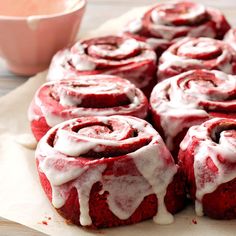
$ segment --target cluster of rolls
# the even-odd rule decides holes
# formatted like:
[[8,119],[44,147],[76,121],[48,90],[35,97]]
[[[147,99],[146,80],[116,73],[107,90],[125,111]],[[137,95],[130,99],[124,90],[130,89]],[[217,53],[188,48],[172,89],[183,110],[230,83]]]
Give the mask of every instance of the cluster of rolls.
[[29,108],[28,114],[33,134],[39,143],[36,150],[36,162],[41,183],[49,199],[58,212],[70,222],[80,226],[99,228],[131,224],[152,218],[155,223],[166,224],[173,222],[173,214],[185,208],[187,196],[194,202],[197,215],[205,215],[219,219],[236,219],[236,31],[232,29],[224,16],[219,10],[208,8],[201,4],[185,1],[180,1],[175,3],[161,3],[151,8],[142,16],[128,23],[120,34],[100,37],[80,41],[70,48],[60,51],[53,57],[47,77],[48,82],[41,86],[36,93]]

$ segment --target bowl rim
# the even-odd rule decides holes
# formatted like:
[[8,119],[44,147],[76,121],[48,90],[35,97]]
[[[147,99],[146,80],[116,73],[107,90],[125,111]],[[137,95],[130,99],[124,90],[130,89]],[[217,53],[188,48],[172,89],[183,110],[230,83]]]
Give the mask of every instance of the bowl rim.
[[63,11],[58,13],[50,14],[35,15],[23,16],[8,16],[0,15],[0,20],[15,21],[27,21],[30,19],[40,20],[61,17],[75,13],[75,12],[83,10],[87,4],[87,0],[78,0],[78,2],[77,6],[72,9],[68,11]]

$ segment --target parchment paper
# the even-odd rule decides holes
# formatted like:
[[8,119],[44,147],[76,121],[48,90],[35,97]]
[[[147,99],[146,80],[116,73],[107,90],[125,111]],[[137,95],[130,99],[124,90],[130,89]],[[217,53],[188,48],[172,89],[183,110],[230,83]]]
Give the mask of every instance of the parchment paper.
[[[23,85],[4,97],[0,98],[0,216],[20,223],[50,235],[65,235],[69,236],[78,235],[82,236],[91,235],[109,235],[114,236],[118,235],[127,236],[142,236],[171,235],[180,236],[191,235],[215,235],[213,236],[224,235],[230,236],[236,234],[236,220],[228,221],[217,221],[203,217],[199,218],[195,216],[192,205],[175,216],[175,224],[162,226],[154,224],[151,220],[130,226],[94,231],[85,230],[79,227],[66,224],[64,219],[60,217],[50,204],[43,191],[36,171],[34,155],[34,151],[26,148],[19,143],[26,134],[31,134],[27,117],[27,109],[35,91],[45,80],[46,71],[30,79]],[[145,10],[145,8],[139,8],[119,18],[108,22],[95,31],[88,33],[86,37],[109,34],[119,31],[122,25],[137,14]]]

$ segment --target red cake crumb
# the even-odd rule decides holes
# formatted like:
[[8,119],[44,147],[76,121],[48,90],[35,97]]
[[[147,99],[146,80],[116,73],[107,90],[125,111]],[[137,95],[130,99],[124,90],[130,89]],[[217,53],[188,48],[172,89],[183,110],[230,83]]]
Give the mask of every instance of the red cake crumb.
[[46,225],[48,225],[48,222],[44,220],[41,222],[41,224]]
[[192,219],[192,223],[195,224],[197,224],[197,220],[196,219]]

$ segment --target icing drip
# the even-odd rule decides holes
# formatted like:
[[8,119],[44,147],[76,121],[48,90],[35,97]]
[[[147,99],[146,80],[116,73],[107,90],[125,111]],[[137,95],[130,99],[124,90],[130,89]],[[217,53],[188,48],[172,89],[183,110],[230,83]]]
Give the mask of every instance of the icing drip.
[[[91,224],[91,219],[89,213],[89,197],[92,186],[101,179],[102,173],[105,169],[107,165],[99,165],[95,167],[89,168],[89,166],[81,166],[75,163],[75,159],[72,158],[69,160],[60,156],[58,159],[52,156],[40,160],[39,168],[47,177],[51,184],[52,190],[52,204],[57,208],[61,208],[65,203],[67,199],[72,188],[74,187],[77,189],[80,206],[80,221],[81,225],[85,226]],[[65,184],[70,181],[73,182],[69,185]]]
[[90,169],[86,172],[86,175],[81,178],[77,181],[76,182],[75,186],[78,192],[78,197],[80,205],[80,221],[81,225],[91,225],[92,223],[91,216],[90,218],[89,211],[89,206],[90,192],[93,185],[97,182],[101,181],[102,179],[102,172],[105,170],[106,166],[107,165],[101,165],[94,168]]
[[[154,222],[161,224],[169,224],[173,222],[173,217],[167,210],[164,201],[164,199],[168,185],[170,184],[177,170],[176,166],[172,163],[171,165],[167,167],[165,161],[166,159],[170,158],[170,154],[164,149],[164,144],[160,139],[156,143],[149,147],[141,148],[135,153],[131,154],[135,163],[137,168],[150,185],[152,187],[153,193],[155,193],[158,200],[158,207],[157,214],[153,217]],[[158,158],[161,156],[163,158]]]
[[152,190],[148,182],[141,176],[134,176],[126,175],[124,176],[115,177],[113,176],[105,176],[103,180],[103,191],[108,191],[109,193],[107,200],[110,210],[120,219],[125,220],[129,218],[134,212],[138,207],[146,196],[152,194]]
[[158,193],[158,212],[153,218],[154,222],[158,224],[170,224],[174,222],[174,218],[172,214],[168,212],[165,206],[164,200],[165,194],[166,193]]
[[95,70],[96,66],[96,65],[92,60],[87,57],[88,56],[82,55],[73,54],[70,56],[72,56],[71,58],[72,62],[76,69],[76,70],[81,71],[90,71]]
[[[139,206],[145,197],[151,194],[156,194],[158,201],[158,210],[156,216],[152,217],[156,223],[165,224],[173,222],[173,217],[167,210],[164,201],[164,199],[168,185],[172,182],[173,178],[177,171],[177,168],[171,156],[157,132],[145,121],[134,117],[112,116],[114,117],[97,117],[97,122],[102,123],[106,125],[113,120],[122,124],[122,129],[113,130],[112,133],[105,134],[103,128],[101,131],[104,138],[101,138],[99,133],[95,129],[94,133],[89,132],[90,126],[83,128],[77,132],[72,132],[59,128],[66,127],[71,122],[76,126],[76,120],[64,122],[52,129],[40,140],[36,155],[39,161],[39,171],[43,172],[47,177],[52,187],[52,204],[57,208],[63,207],[72,189],[76,187],[80,208],[80,223],[84,226],[93,224],[89,212],[89,204],[90,194],[92,187],[95,183],[100,182],[102,186],[101,195],[108,191],[107,202],[110,211],[120,219],[124,220],[129,218]],[[77,158],[81,158],[80,155],[92,150],[96,151],[100,151],[101,146],[105,146],[120,147],[122,143],[129,142],[133,142],[132,140],[139,138],[152,137],[152,141],[147,145],[140,148],[127,155],[127,160],[132,160],[138,170],[136,174],[124,174],[120,175],[114,174],[103,174],[107,167],[104,161],[105,159],[95,160],[90,160],[86,164],[77,161]],[[114,160],[113,170],[123,169],[127,168],[127,163],[123,161],[118,161]],[[54,147],[47,144],[48,137],[53,130],[57,130],[54,142]],[[139,131],[138,137],[127,137],[130,127]],[[127,140],[123,140],[125,136]]]
[[128,26],[127,29],[130,33],[135,33],[139,32],[142,28],[142,21],[141,19],[138,19],[131,21]]
[[225,42],[229,43],[232,48],[236,51],[236,30],[234,29],[230,29],[225,36],[224,39]]

